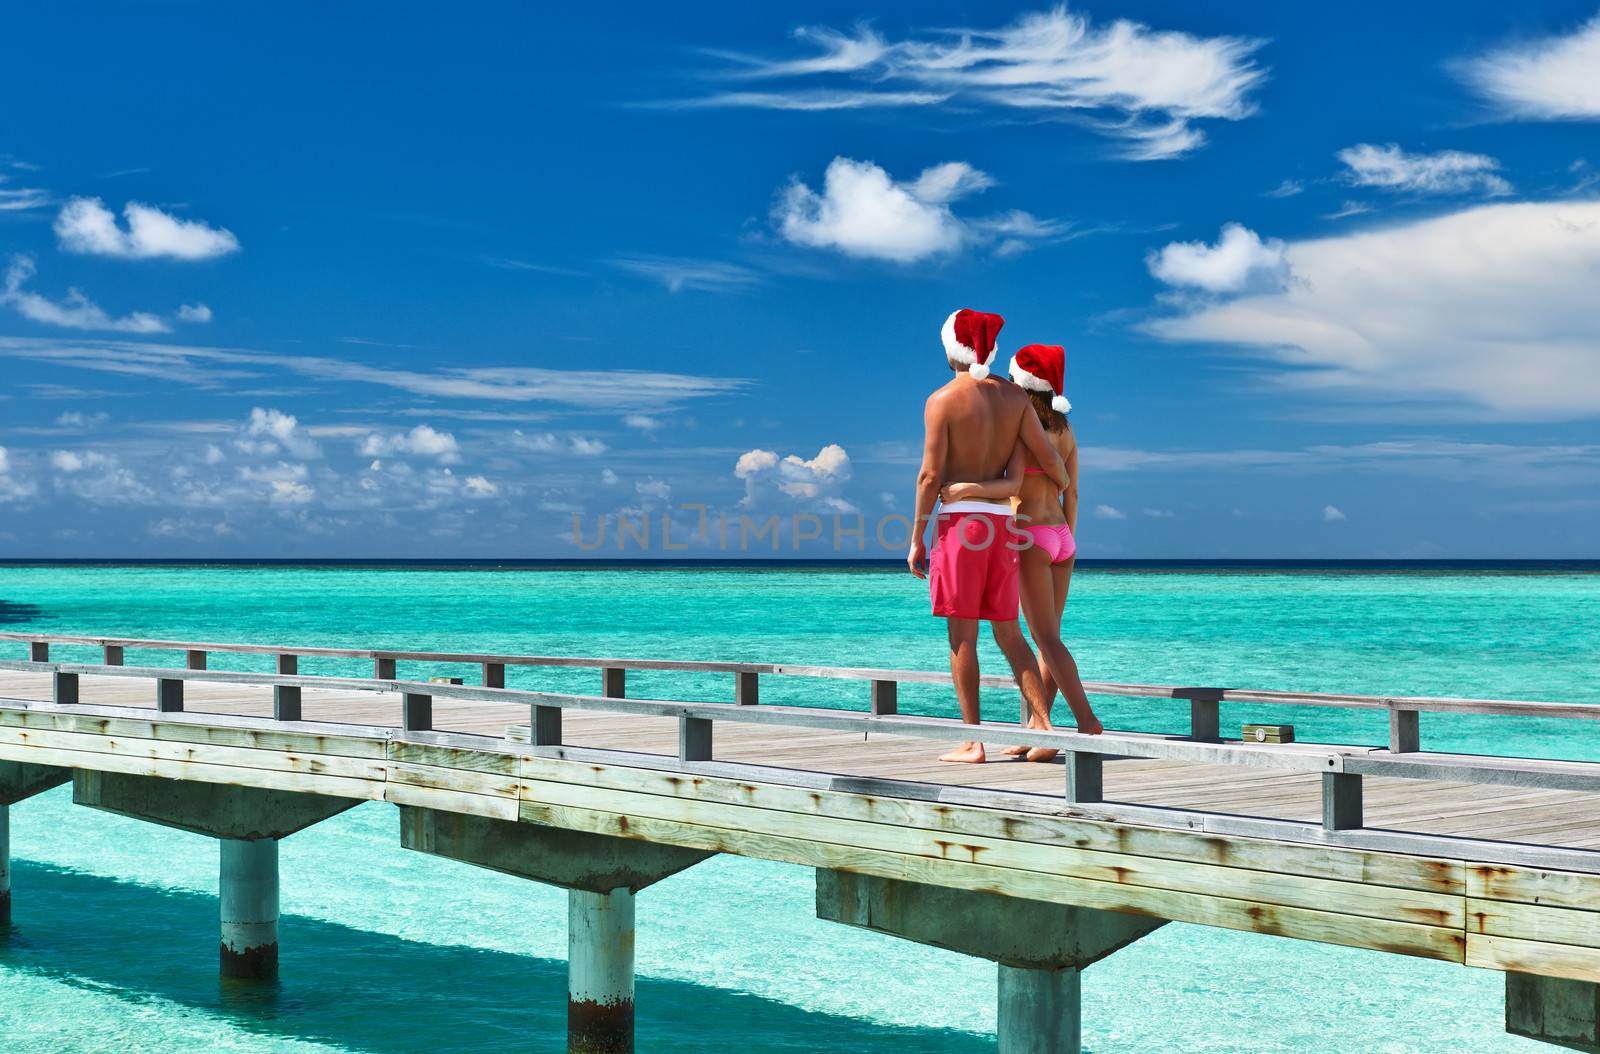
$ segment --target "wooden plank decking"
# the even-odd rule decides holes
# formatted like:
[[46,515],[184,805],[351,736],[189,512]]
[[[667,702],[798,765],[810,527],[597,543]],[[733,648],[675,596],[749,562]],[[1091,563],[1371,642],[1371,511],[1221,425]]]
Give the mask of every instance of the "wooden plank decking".
[[[948,765],[935,760],[944,745],[928,740],[886,735],[728,724],[717,729],[717,760],[796,770],[1059,797],[1062,780],[1061,763],[1045,765],[1002,760],[997,753],[983,766]],[[1437,835],[1600,850],[1600,795],[1513,787],[1369,777],[1365,789],[1366,827]],[[1321,787],[1317,774],[1176,761],[1125,758],[1106,764],[1106,800],[1162,808],[1312,822],[1321,819]],[[675,757],[679,726],[669,718],[570,712],[564,716],[564,739],[567,745]],[[306,721],[397,727],[401,707],[396,695],[307,689],[303,695]],[[437,730],[501,737],[509,727],[527,722],[525,709],[435,699],[433,724]],[[184,703],[188,712],[270,717],[272,692],[261,686],[190,683]],[[149,680],[85,676],[81,688],[84,703],[155,710],[155,699]],[[52,684],[47,674],[0,671],[0,698],[48,701]]]

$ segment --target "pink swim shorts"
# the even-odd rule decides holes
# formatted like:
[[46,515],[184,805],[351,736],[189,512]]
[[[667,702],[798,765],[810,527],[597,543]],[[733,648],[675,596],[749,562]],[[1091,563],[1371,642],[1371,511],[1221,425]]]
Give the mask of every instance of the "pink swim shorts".
[[929,558],[929,577],[933,614],[937,617],[975,619],[999,622],[1017,620],[1019,599],[1017,539],[1011,533],[1009,515],[998,513],[968,512],[940,515],[935,546]]

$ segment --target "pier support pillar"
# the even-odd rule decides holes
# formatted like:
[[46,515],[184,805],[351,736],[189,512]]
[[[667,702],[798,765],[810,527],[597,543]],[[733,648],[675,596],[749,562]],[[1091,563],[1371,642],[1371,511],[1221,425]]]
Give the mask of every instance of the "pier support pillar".
[[1052,969],[1032,969],[1012,967],[1001,963],[998,968],[997,1054],[1078,1054],[1081,1048],[1081,970],[1075,966]]
[[220,964],[222,977],[259,980],[276,979],[278,971],[279,870],[277,840],[271,838],[252,840],[220,838],[220,917],[221,927]]
[[1512,1034],[1591,1054],[1600,1054],[1600,983],[1509,972],[1505,974],[1506,988],[1506,1031]]
[[355,800],[313,794],[76,769],[72,774],[74,803],[219,839],[220,968],[223,978],[271,980],[278,976],[279,840],[361,803]]
[[569,970],[568,1054],[632,1054],[634,1047],[634,990],[635,894],[624,887],[604,894],[575,889],[568,890]]
[[998,1034],[1000,1054],[1079,1054],[1081,970],[1166,924],[1160,919],[822,869],[817,870],[816,904],[818,917],[994,961],[998,964]]
[[568,1054],[632,1054],[634,1047],[634,987],[635,893],[715,854],[706,851],[515,821],[445,812],[421,807],[401,806],[401,844],[406,848],[565,888],[568,892],[569,983]]
[[65,783],[71,778],[71,769],[9,761],[0,761],[0,933],[6,932],[11,927],[11,886],[9,816],[11,805]]

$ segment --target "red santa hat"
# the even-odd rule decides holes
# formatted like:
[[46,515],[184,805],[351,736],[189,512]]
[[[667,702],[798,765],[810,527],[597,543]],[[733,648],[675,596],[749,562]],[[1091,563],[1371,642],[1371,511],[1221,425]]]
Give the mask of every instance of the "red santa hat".
[[1035,391],[1053,393],[1052,408],[1063,414],[1070,412],[1071,404],[1064,394],[1065,353],[1063,346],[1032,344],[1019,349],[1013,357],[1010,367],[1010,374],[1013,380],[1022,387]]
[[943,326],[941,336],[948,359],[966,365],[971,376],[980,380],[990,376],[988,361],[993,355],[998,334],[1005,322],[1001,315],[964,309],[960,309],[949,316]]

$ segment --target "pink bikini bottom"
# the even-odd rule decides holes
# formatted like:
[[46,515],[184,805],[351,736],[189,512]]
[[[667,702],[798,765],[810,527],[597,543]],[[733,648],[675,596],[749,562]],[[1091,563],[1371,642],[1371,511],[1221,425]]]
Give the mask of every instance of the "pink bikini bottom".
[[1050,558],[1052,564],[1062,563],[1072,558],[1076,551],[1076,543],[1069,526],[1064,524],[1030,526],[1025,529],[1031,537],[1034,545],[1044,551]]

